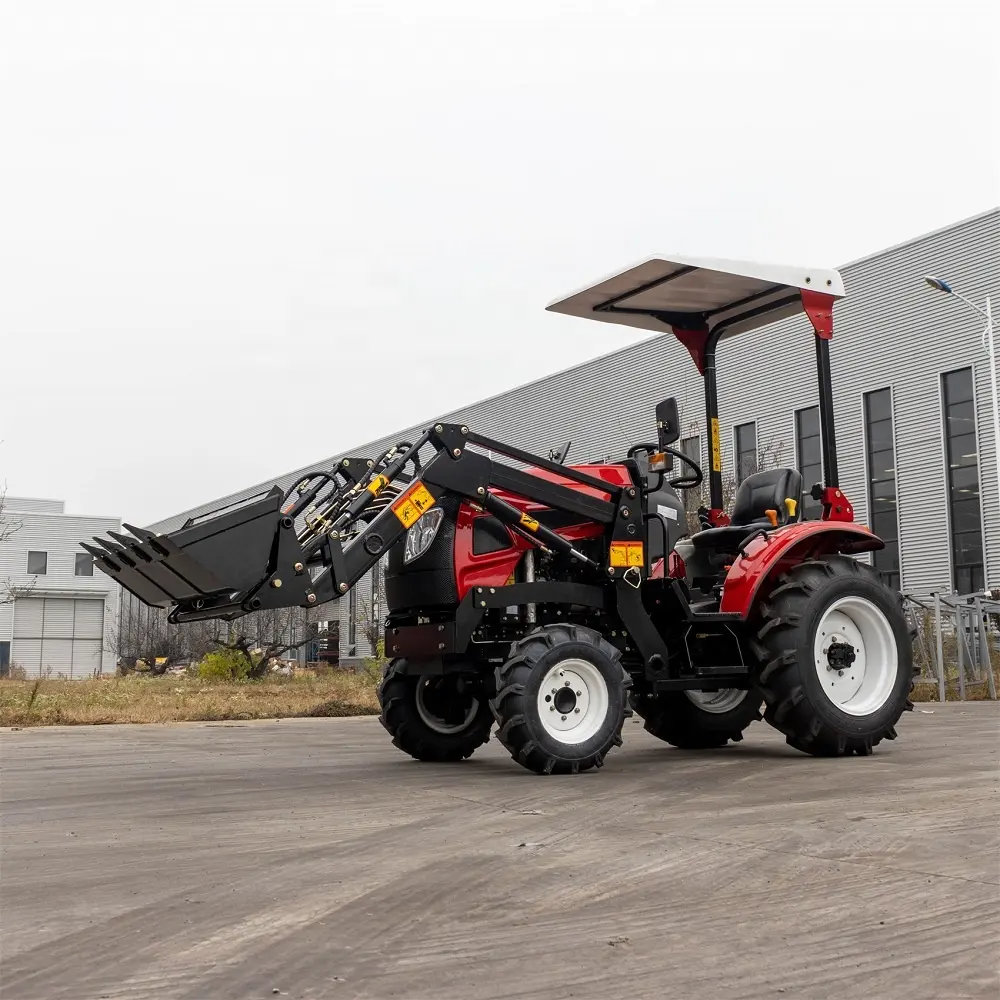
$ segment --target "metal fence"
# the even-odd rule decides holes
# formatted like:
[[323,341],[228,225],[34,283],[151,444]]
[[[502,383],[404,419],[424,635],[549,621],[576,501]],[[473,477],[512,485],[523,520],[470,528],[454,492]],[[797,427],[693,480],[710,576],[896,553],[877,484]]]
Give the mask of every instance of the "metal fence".
[[1000,666],[1000,601],[981,592],[976,594],[935,594],[925,597],[903,594],[910,625],[915,629],[914,658],[920,669],[919,683],[937,683],[939,701],[944,702],[950,692],[957,693],[958,700],[966,701],[970,685],[975,685],[991,699],[996,700],[996,673]]

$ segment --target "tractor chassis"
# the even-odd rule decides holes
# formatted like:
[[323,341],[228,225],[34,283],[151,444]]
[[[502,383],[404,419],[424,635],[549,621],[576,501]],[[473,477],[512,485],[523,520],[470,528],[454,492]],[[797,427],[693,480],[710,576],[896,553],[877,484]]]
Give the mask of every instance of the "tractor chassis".
[[[625,625],[620,605],[616,605],[617,589],[572,583],[542,581],[497,587],[474,587],[461,601],[453,618],[417,624],[394,623],[390,617],[386,633],[386,654],[407,660],[407,672],[419,674],[468,673],[472,661],[502,662],[507,657],[511,641],[525,630],[522,621],[511,618],[509,641],[497,641],[495,628],[480,630],[486,616],[500,613],[508,607],[535,604],[540,624],[564,620],[563,608],[571,605],[605,614],[616,611]],[[737,614],[694,612],[678,579],[661,581],[646,581],[645,588],[662,591],[653,601],[665,608],[665,619],[672,623],[671,635],[656,631],[657,645],[646,654],[630,641],[635,631],[620,626],[611,628],[605,637],[623,651],[622,663],[638,687],[651,693],[682,690],[749,689],[750,669],[743,651],[745,621]],[[650,617],[641,603],[636,615]]]

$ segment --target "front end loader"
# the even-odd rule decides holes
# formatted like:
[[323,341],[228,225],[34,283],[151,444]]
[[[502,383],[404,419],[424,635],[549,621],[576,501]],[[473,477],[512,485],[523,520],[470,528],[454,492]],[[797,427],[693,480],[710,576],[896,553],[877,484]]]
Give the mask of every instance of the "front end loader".
[[[551,305],[551,311],[675,334],[703,374],[710,443],[709,507],[701,510],[701,530],[688,534],[679,491],[699,488],[706,477],[698,462],[673,447],[681,434],[676,403],[668,397],[654,409],[652,441],[636,443],[619,462],[567,466],[564,447],[544,458],[452,422],[431,424],[414,442],[401,441],[376,459],[344,458],[333,467],[160,535],[135,527],[87,546],[98,567],[146,604],[165,609],[173,622],[231,618],[275,607],[318,607],[347,594],[380,560],[386,563],[385,671],[379,690],[382,722],[398,748],[420,760],[457,762],[496,734],[516,762],[538,774],[575,773],[597,767],[622,740],[623,721],[635,710],[653,736],[679,748],[713,749],[741,739],[747,727],[762,717],[801,752],[825,756],[868,755],[880,741],[893,738],[913,684],[911,641],[900,600],[858,556],[883,546],[881,539],[853,520],[853,509],[838,484],[829,360],[833,305],[845,293],[838,272],[699,259],[655,257]],[[822,520],[801,521],[802,476],[790,468],[757,473],[741,482],[731,512],[723,510],[715,360],[719,340],[799,312],[810,317],[816,342],[824,480],[810,491],[823,505]]]

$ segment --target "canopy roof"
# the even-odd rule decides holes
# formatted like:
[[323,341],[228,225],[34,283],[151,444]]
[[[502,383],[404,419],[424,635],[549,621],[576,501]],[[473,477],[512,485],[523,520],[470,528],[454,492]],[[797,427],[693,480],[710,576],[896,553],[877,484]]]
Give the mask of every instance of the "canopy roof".
[[809,291],[832,297],[828,301],[845,296],[842,277],[836,270],[673,255],[669,257],[653,257],[546,306],[549,311],[664,333],[664,324],[679,330],[720,330],[723,337],[745,332],[803,311],[802,291]]

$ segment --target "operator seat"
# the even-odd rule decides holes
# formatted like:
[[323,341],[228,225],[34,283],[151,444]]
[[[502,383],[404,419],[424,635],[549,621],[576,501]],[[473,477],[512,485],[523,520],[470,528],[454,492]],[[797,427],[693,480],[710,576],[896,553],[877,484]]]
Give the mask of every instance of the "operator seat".
[[[797,470],[782,468],[751,474],[739,485],[733,502],[732,523],[728,526],[704,529],[691,535],[690,540],[695,549],[729,553],[736,553],[745,539],[761,528],[769,529],[773,527],[766,511],[771,510],[777,512],[777,527],[799,520],[803,478]],[[791,514],[785,499],[793,499],[795,513]]]

